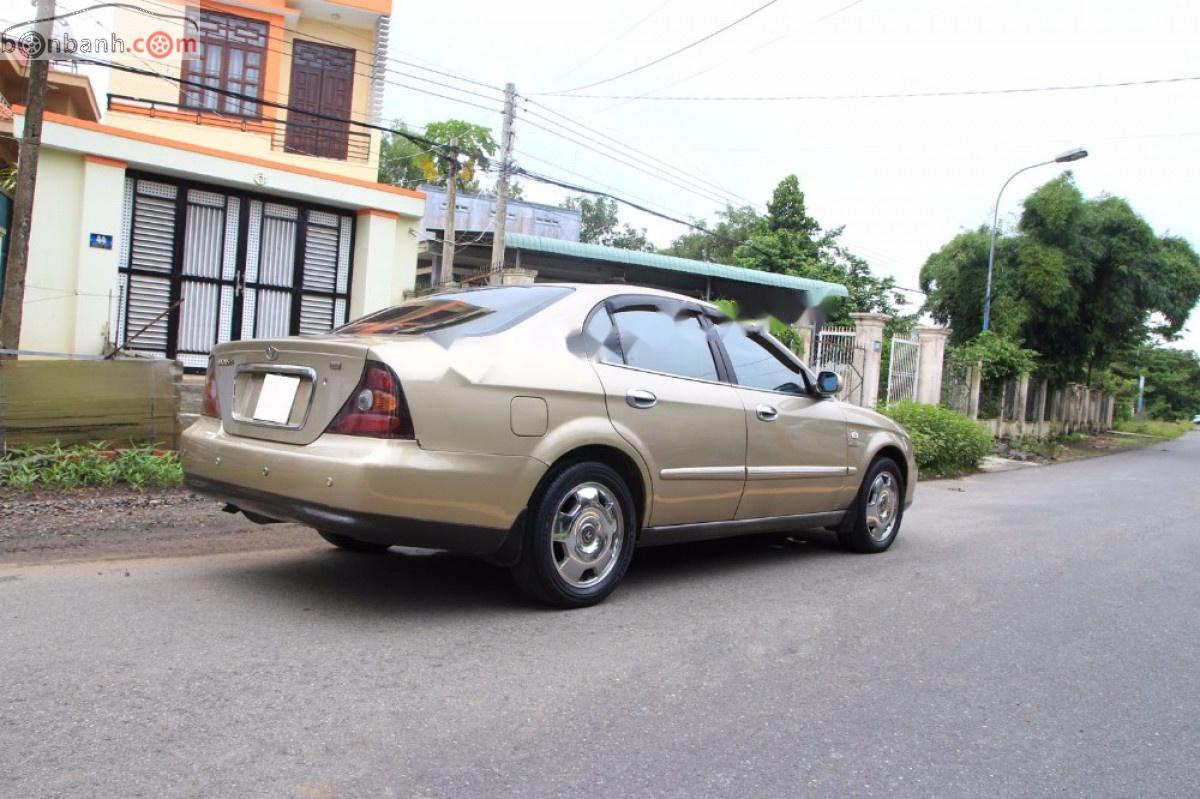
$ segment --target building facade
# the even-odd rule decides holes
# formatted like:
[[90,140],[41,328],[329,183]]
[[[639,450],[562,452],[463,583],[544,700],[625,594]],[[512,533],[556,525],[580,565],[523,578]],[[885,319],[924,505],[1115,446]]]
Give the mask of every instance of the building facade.
[[[109,69],[101,122],[54,111],[46,114],[32,229],[21,350],[95,354],[116,347],[180,360],[187,369],[202,369],[214,344],[235,339],[324,332],[354,317],[398,301],[414,285],[423,193],[376,183],[380,135],[349,122],[378,120],[391,0],[204,0],[178,7],[179,15],[153,16],[117,9],[113,30],[132,40],[147,24],[195,47],[154,61],[150,70]],[[15,135],[22,133],[24,108],[13,106]]]

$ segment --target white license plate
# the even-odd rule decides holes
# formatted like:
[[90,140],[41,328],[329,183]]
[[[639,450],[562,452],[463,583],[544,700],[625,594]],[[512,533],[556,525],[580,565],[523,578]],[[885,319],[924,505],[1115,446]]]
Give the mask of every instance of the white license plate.
[[253,419],[287,425],[300,381],[299,377],[274,374],[265,374],[253,415]]

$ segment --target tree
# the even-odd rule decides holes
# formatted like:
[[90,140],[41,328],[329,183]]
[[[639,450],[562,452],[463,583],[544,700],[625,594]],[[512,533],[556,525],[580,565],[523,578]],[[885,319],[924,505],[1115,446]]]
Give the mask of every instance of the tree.
[[[412,187],[422,182],[442,186],[447,184],[451,167],[448,153],[441,148],[434,148],[415,142],[399,134],[385,133],[381,143],[379,181],[393,185]],[[457,182],[458,190],[469,193],[480,194],[480,182],[475,178],[477,171],[486,170],[498,148],[489,128],[455,118],[428,124],[421,137],[446,146],[456,138],[458,148],[464,156]],[[393,127],[404,131],[408,130],[402,123],[394,123]]]
[[1142,344],[1112,366],[1113,375],[1125,380],[1131,386],[1127,394],[1136,395],[1136,383],[1139,376],[1145,376],[1145,410],[1149,417],[1167,419],[1189,419],[1200,411],[1200,357],[1197,353],[1146,344]]
[[636,229],[627,223],[621,225],[616,202],[603,197],[592,199],[582,196],[568,197],[560,207],[581,211],[581,231],[580,240],[585,243],[592,243],[632,250],[653,251],[645,229]]
[[866,260],[856,255],[839,242],[844,228],[823,231],[817,220],[807,213],[804,194],[795,175],[790,175],[778,184],[768,205],[767,215],[758,219],[751,236],[732,251],[732,262],[739,266],[839,283],[847,287],[850,297],[835,308],[831,321],[842,323],[848,321],[849,312],[879,312],[894,315],[905,302],[903,294],[896,290],[893,278],[874,276]]
[[[426,181],[426,176],[418,161],[427,153],[427,148],[401,135],[385,131],[381,139],[379,165],[378,182],[386,184],[410,188]],[[392,123],[391,127],[408,132],[409,128],[398,121]]]
[[[1116,360],[1157,333],[1168,340],[1177,336],[1200,295],[1200,258],[1184,239],[1158,236],[1124,199],[1108,196],[1085,200],[1069,172],[1043,185],[1026,199],[1016,233],[998,239],[994,273],[992,317],[994,330],[1038,352],[1044,375],[1056,381],[1091,380]],[[927,308],[934,317],[954,328],[954,344],[969,340],[980,331],[985,284],[989,231],[981,229],[959,235],[928,259],[921,273],[921,286],[929,295]]]
[[734,250],[753,236],[762,218],[752,206],[735,207],[728,204],[725,209],[717,212],[718,222],[710,227],[704,219],[697,222],[698,227],[710,230],[712,234],[697,231],[678,236],[662,253],[673,256],[722,264],[732,264]]
[[[524,197],[524,185],[518,182],[510,180],[509,191],[508,196],[510,200],[522,200]],[[484,197],[495,198],[497,195],[497,189],[493,186],[491,187],[485,187],[479,194]]]

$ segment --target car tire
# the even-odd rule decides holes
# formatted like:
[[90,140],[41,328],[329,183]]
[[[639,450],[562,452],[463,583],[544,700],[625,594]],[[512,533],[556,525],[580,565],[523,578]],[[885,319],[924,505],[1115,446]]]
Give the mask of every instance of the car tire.
[[848,550],[861,553],[877,553],[885,551],[891,546],[899,532],[904,508],[905,487],[902,473],[895,461],[887,457],[880,457],[875,460],[868,469],[853,503],[837,530],[838,540],[842,547]]
[[519,588],[534,599],[558,608],[579,608],[596,604],[608,596],[622,579],[632,558],[638,523],[633,499],[628,487],[616,471],[602,463],[584,462],[568,466],[550,478],[531,503],[521,556],[511,571]]
[[389,545],[365,541],[341,534],[318,530],[318,534],[328,542],[339,549],[352,552],[366,553],[373,552],[379,552],[389,549]]

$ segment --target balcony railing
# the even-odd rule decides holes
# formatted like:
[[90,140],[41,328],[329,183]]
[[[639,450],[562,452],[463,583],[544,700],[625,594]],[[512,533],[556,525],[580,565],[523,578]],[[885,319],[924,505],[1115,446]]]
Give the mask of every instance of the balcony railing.
[[[109,93],[107,97],[107,110],[191,123],[197,125],[226,128],[270,137],[271,148],[276,151],[335,160],[366,162],[370,156],[370,135],[361,131],[338,129],[336,125],[315,118],[311,122],[302,119],[290,120],[250,117],[182,106],[176,103]],[[298,116],[303,112],[293,111]]]

